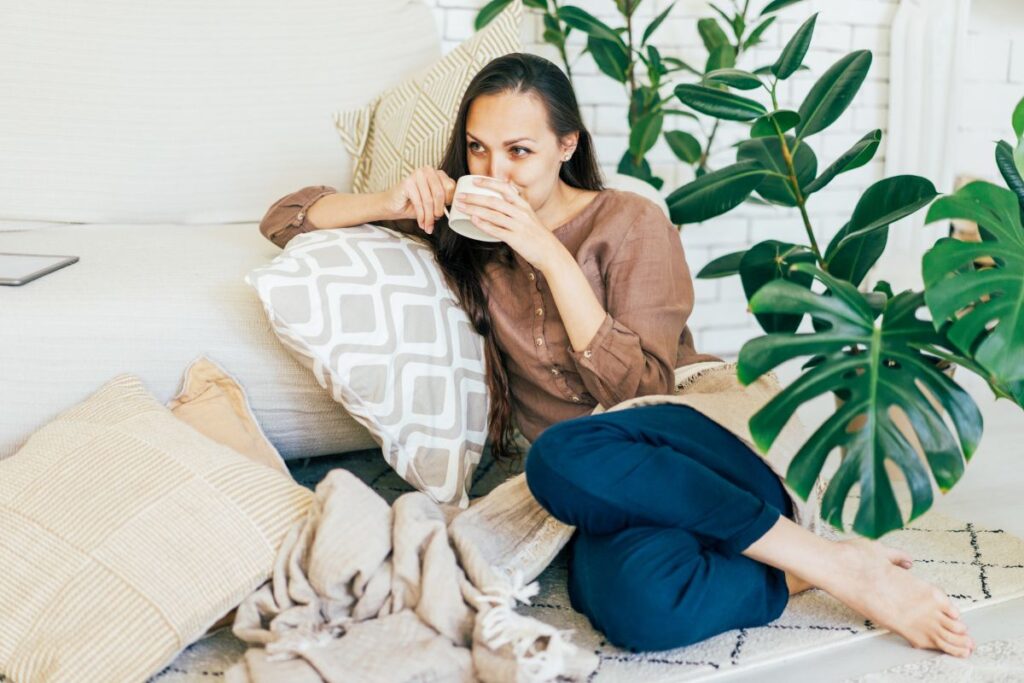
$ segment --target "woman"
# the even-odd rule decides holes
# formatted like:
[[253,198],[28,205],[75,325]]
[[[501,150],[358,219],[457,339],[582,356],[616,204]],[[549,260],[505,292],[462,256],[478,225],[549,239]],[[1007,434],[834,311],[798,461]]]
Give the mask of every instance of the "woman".
[[[495,458],[514,455],[514,425],[533,443],[526,461],[527,482],[536,499],[557,519],[574,526],[569,588],[572,604],[615,644],[638,651],[682,646],[733,628],[764,624],[780,616],[791,594],[816,585],[880,625],[903,635],[914,645],[966,657],[975,646],[947,595],[906,571],[911,560],[900,552],[867,541],[831,542],[794,523],[791,495],[761,457],[711,419],[684,405],[654,405],[588,416],[598,404],[606,408],[633,397],[672,393],[675,368],[718,358],[696,353],[686,323],[693,306],[692,284],[678,233],[655,204],[635,194],[603,188],[590,136],[581,119],[570,82],[553,63],[531,54],[512,54],[492,61],[479,72],[465,92],[440,169],[421,167],[388,191],[363,195],[338,192],[327,186],[306,187],[275,202],[261,223],[261,233],[281,247],[297,233],[374,222],[426,239],[485,343],[491,406],[489,436]],[[469,240],[448,229],[443,207],[454,200],[496,244]],[[467,174],[490,176],[480,184],[500,192],[500,198],[471,194],[454,197],[455,179]]]

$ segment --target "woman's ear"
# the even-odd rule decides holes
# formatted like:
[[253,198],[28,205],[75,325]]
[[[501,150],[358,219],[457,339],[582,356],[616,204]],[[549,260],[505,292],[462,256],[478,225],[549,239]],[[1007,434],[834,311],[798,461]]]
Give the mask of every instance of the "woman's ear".
[[573,132],[563,137],[561,141],[561,150],[563,158],[567,155],[571,156],[575,152],[579,138],[579,132]]

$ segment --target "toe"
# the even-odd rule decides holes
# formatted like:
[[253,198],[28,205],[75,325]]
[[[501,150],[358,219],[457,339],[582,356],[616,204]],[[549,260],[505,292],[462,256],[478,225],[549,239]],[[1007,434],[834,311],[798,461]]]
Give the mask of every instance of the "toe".
[[913,564],[913,560],[910,555],[903,551],[891,548],[889,550],[889,557],[893,564],[899,565],[905,568],[909,568]]
[[972,650],[972,641],[968,636],[955,634],[942,630],[936,640],[938,648],[951,655],[965,658],[969,656]]
[[955,619],[959,618],[959,612],[953,603],[952,599],[938,587],[933,587],[932,592],[932,598],[936,604],[940,607],[941,611],[946,614]]
[[967,625],[956,619],[954,619],[943,614],[940,618],[940,622],[943,628],[948,631],[955,634],[967,634]]

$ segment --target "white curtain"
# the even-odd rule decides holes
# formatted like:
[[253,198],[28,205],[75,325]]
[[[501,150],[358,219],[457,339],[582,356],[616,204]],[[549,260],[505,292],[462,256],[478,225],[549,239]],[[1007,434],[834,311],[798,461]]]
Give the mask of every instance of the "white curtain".
[[[890,80],[888,129],[886,135],[884,172],[886,177],[901,174],[916,174],[931,179],[940,193],[952,192],[955,172],[953,143],[959,103],[960,76],[970,11],[971,0],[901,0],[893,21],[891,32]],[[922,288],[921,257],[936,240],[948,233],[948,226],[942,222],[924,227],[926,209],[890,226],[887,249],[865,280],[865,288],[870,289],[879,280],[887,280],[897,293],[906,288]]]

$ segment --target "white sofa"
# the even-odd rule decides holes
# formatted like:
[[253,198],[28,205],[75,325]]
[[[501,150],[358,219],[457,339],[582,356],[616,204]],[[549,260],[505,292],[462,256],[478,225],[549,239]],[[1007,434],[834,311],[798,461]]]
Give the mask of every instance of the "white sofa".
[[136,373],[161,402],[171,398],[190,359],[205,353],[241,381],[263,430],[287,459],[371,447],[373,440],[275,340],[253,290],[242,281],[245,273],[281,251],[258,233],[258,222],[267,208],[283,194],[312,183],[350,188],[351,161],[335,132],[331,113],[364,104],[380,91],[433,62],[442,53],[432,10],[420,0],[250,0],[242,4],[179,0],[172,3],[43,0],[7,5],[0,33],[0,79],[5,85],[0,117],[0,252],[77,255],[80,262],[20,287],[0,286],[0,459],[15,452],[32,432],[121,372]]
[[[190,0],[159,4],[104,0],[86,3],[43,0],[8,7],[0,34],[0,81],[5,83],[4,106],[0,107],[0,252],[77,255],[80,262],[20,287],[0,287],[0,459],[15,452],[32,432],[121,372],[133,372],[164,403],[174,394],[187,363],[204,353],[241,381],[260,425],[286,459],[372,448],[374,441],[278,343],[244,274],[281,251],[258,233],[258,221],[274,200],[304,185],[323,184],[349,190],[352,161],[335,134],[331,113],[365,104],[377,93],[434,62],[441,55],[434,15],[421,0],[251,0],[245,3],[212,3]],[[665,203],[649,185],[620,175],[609,183]]]

